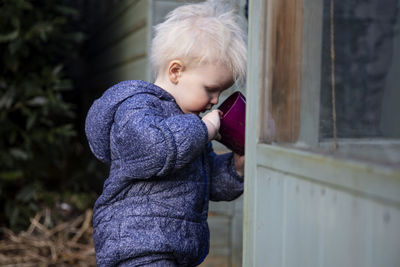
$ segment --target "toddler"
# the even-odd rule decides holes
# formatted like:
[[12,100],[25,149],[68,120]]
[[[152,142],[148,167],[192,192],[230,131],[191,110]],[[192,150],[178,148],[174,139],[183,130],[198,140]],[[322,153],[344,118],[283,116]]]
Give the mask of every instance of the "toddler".
[[215,110],[202,117],[198,116],[217,104],[220,93],[232,86],[236,80],[244,78],[246,62],[246,46],[243,33],[233,12],[221,10],[214,2],[208,1],[201,3],[184,5],[170,12],[165,21],[155,27],[155,36],[152,42],[151,58],[156,76],[154,84],[143,81],[124,81],[113,86],[94,102],[87,115],[85,128],[90,147],[96,157],[110,165],[110,173],[104,184],[103,191],[95,203],[93,219],[95,249],[98,266],[195,266],[200,264],[208,254],[209,232],[207,223],[208,201],[231,201],[243,193],[243,179],[244,157],[231,153],[216,155],[213,151],[210,141],[219,137],[219,131],[221,111]]

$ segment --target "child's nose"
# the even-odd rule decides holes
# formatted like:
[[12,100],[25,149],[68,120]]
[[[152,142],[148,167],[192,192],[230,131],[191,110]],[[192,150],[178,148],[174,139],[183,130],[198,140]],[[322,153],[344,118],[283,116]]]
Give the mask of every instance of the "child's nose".
[[220,96],[215,96],[211,99],[210,103],[214,105],[216,105],[218,103],[219,97]]

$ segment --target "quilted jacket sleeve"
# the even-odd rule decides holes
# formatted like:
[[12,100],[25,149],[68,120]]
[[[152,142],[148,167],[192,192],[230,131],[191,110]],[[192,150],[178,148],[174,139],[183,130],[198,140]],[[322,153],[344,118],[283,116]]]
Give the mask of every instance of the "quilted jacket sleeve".
[[208,136],[206,127],[199,117],[193,114],[181,114],[169,117],[165,115],[156,97],[145,95],[137,95],[121,104],[116,113],[110,135],[112,166],[112,170],[116,170],[129,179],[144,179],[156,176],[163,176],[182,168],[196,157],[201,154],[207,141]]
[[207,146],[208,158],[210,169],[211,182],[210,183],[210,200],[215,201],[230,201],[235,199],[241,195],[243,191],[244,181],[244,177],[238,175],[234,168],[233,153],[228,153],[220,155],[215,154],[212,147],[210,142]]

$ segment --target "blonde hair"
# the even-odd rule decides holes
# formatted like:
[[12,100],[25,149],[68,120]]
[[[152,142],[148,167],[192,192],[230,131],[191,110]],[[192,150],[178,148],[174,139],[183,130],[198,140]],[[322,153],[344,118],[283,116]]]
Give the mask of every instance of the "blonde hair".
[[218,5],[218,1],[209,0],[198,4],[186,4],[175,9],[168,14],[165,21],[155,26],[155,34],[152,41],[151,54],[151,61],[153,69],[157,75],[162,69],[166,68],[168,64],[171,60],[178,59],[188,65],[194,63],[200,64],[205,63],[223,63],[230,69],[235,80],[243,80],[246,73],[246,55],[247,51],[245,35],[239,24],[240,17],[232,10],[228,10],[222,5]]

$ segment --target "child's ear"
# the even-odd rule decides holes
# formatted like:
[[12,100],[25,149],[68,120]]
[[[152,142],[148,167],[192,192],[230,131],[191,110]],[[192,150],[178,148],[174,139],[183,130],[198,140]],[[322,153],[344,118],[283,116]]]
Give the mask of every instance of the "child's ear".
[[168,74],[170,81],[174,84],[178,84],[180,78],[184,69],[183,63],[179,60],[174,60],[170,62],[168,70]]

